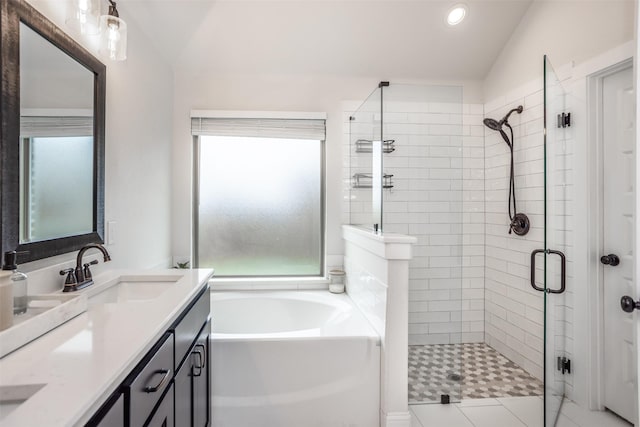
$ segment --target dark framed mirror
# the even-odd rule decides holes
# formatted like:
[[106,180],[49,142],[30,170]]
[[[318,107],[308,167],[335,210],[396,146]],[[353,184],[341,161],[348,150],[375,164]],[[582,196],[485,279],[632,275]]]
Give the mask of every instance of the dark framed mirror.
[[18,250],[20,264],[74,251],[89,243],[103,243],[104,229],[104,176],[106,67],[95,57],[24,0],[3,0],[0,4],[0,63],[2,71],[0,109],[0,230],[2,251]]

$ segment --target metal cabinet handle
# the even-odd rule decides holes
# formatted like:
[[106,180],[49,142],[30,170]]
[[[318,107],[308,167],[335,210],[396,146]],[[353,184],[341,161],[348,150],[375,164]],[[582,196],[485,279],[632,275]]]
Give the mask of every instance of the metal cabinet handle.
[[202,373],[202,355],[199,350],[194,350],[193,355],[198,357],[198,358],[192,369],[192,373],[194,377],[199,377]]
[[163,388],[166,383],[170,380],[171,375],[171,369],[167,370],[161,369],[162,370],[157,370],[151,375],[154,376],[157,374],[163,374],[163,376],[160,381],[156,386],[146,386],[143,390],[147,393],[151,393],[156,392],[162,388]]
[[[565,292],[566,288],[566,258],[563,252],[560,251],[547,249],[548,250],[541,249],[537,249],[531,252],[531,285],[535,290],[543,292],[558,294]],[[554,254],[560,256],[561,260],[561,285],[559,289],[541,288],[535,285],[535,256],[539,253]]]
[[204,344],[196,344],[195,348],[201,348],[202,350],[203,355],[202,360],[202,364],[201,368],[205,368],[206,366],[206,355],[207,353],[206,348]]
[[194,349],[193,353],[194,357],[197,356],[196,364],[193,367],[193,376],[197,377],[201,375],[203,369],[206,365],[206,347],[202,344],[197,344]]

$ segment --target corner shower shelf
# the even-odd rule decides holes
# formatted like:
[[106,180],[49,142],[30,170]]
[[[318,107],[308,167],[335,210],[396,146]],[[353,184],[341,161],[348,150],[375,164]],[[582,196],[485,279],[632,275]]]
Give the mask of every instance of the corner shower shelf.
[[[360,139],[356,141],[356,153],[373,153],[373,143],[378,141]],[[383,153],[391,153],[395,151],[394,145],[395,141],[396,140],[390,139],[388,140],[384,140],[382,149]]]
[[[352,178],[352,188],[373,188],[373,184],[372,182],[373,178],[373,174],[363,173],[355,173]],[[384,174],[383,177],[382,188],[388,189],[393,188],[392,174]]]

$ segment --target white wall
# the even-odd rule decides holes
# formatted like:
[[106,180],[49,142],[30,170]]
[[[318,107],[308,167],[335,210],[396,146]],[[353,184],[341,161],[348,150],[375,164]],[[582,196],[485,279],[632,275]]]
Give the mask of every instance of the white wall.
[[[107,247],[114,260],[103,268],[114,268],[168,266],[170,259],[170,212],[171,170],[170,155],[173,95],[172,86],[172,72],[170,66],[162,61],[146,37],[133,21],[128,20],[128,59],[124,62],[112,62],[97,53],[97,37],[74,37],[107,66],[105,221],[116,221],[115,243]],[[34,6],[64,31],[70,32],[65,23],[66,3],[57,1],[35,1]],[[75,253],[33,263],[24,269],[31,270],[74,258]],[[126,8],[119,5],[121,16],[127,21]],[[55,271],[55,283],[61,280]],[[101,264],[95,271],[102,269]]]
[[493,65],[484,82],[485,100],[490,101],[540,76],[542,72],[542,56],[547,53],[556,64],[564,64],[574,61],[578,63],[604,52],[633,38],[634,18],[634,0],[542,0],[534,1]]
[[[327,234],[326,249],[328,255],[342,255],[343,249],[340,226],[342,222],[342,168],[343,100],[364,100],[377,86],[380,80],[375,78],[358,78],[346,76],[261,74],[247,75],[222,75],[209,73],[205,69],[199,72],[177,69],[175,75],[175,90],[173,145],[173,174],[172,237],[174,258],[189,258],[191,251],[191,228],[192,212],[191,201],[192,161],[192,139],[190,129],[190,109],[244,110],[255,111],[315,111],[327,113],[326,165],[327,222]],[[480,85],[476,82],[457,82],[465,86],[465,98],[473,102],[480,102]]]

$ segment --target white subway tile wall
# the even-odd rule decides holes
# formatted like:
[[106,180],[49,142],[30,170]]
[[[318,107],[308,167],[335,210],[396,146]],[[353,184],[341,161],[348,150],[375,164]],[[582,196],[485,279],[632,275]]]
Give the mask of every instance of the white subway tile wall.
[[[514,130],[514,151],[517,210],[527,214],[531,222],[531,231],[525,236],[508,235],[508,219],[509,150],[499,133],[485,128],[485,141],[486,262],[485,271],[485,339],[488,344],[539,379],[543,378],[544,294],[531,288],[530,279],[531,251],[544,248],[544,96],[541,81],[534,87],[530,84],[510,94],[508,102],[501,99],[485,103],[486,116],[499,120],[512,108],[523,105],[524,109],[522,115],[514,114],[508,119]],[[572,281],[570,207],[573,184],[570,171],[573,148],[573,133],[569,130],[563,138],[555,140],[548,148],[554,159],[549,166],[554,172],[548,176],[549,191],[548,218],[550,230],[548,248],[563,251],[568,259],[567,287],[569,292],[562,296],[549,295],[549,307],[556,306],[551,314],[550,332],[554,337],[549,363],[558,355],[572,356],[570,314],[572,297],[570,285]],[[559,287],[559,276],[555,258],[549,257],[550,268],[547,277],[549,288]],[[536,278],[540,287],[543,282],[543,254],[537,257]],[[557,376],[556,381],[566,381],[570,388],[571,379]],[[554,125],[557,111],[550,111],[551,120]]]
[[486,116],[499,120],[512,108],[523,105],[524,109],[522,115],[514,114],[509,119],[514,131],[515,182],[518,212],[526,213],[531,223],[531,229],[525,237],[509,233],[508,201],[509,181],[509,149],[499,132],[485,128],[485,150],[486,256],[485,279],[485,339],[488,344],[539,379],[543,377],[543,294],[534,290],[530,284],[530,255],[533,250],[543,248],[544,227],[543,124],[543,104],[542,87],[532,96],[526,93],[508,103],[492,102],[485,104]]
[[[384,127],[384,139],[394,139],[395,152],[383,154],[384,173],[393,175],[393,188],[383,191],[383,222],[384,232],[408,234],[418,238],[410,265],[409,288],[409,344],[436,344],[484,341],[484,142],[482,125],[483,104],[408,102],[385,102]],[[379,133],[380,116],[374,113],[365,116],[361,110],[356,117],[358,123],[349,122],[349,114],[345,114],[344,165],[345,223],[372,225],[372,204],[371,189],[351,189],[351,177],[353,173],[371,171],[372,155],[356,153],[352,142],[359,138],[371,139],[372,129]]]

